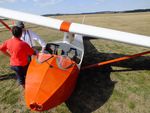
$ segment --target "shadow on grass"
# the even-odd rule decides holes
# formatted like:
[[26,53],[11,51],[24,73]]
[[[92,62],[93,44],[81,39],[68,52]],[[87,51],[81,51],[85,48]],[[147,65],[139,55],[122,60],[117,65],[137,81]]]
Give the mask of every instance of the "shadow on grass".
[[[150,68],[150,57],[148,56],[142,56],[140,57],[124,61],[117,63],[112,64],[96,68],[86,69],[88,70],[83,70],[80,72],[76,88],[72,95],[68,100],[66,103],[66,104],[71,112],[74,113],[90,113],[96,110],[105,104],[112,94],[116,82],[115,81],[111,81],[110,77],[110,73],[113,72],[129,71],[138,70],[149,70]],[[83,62],[83,66],[89,65],[108,60],[121,57],[123,56],[127,56],[127,55],[111,53],[101,53],[96,50],[96,49],[89,40],[84,40],[85,50],[85,56]],[[111,66],[115,66],[127,68],[128,69],[122,70],[112,70]]]
[[[74,113],[90,113],[93,111],[94,111],[99,108],[109,99],[112,94],[114,88],[115,82],[111,81],[110,78],[110,67],[106,67],[103,69],[90,69],[85,71],[81,71],[80,75],[79,76],[76,88],[72,95],[68,100],[66,103],[66,104],[71,112]],[[108,71],[103,71],[106,70]]]
[[14,73],[12,73],[8,74],[0,75],[0,81],[8,80],[9,79],[16,79],[16,77]]
[[[71,97],[67,100],[66,104],[71,112],[74,113],[89,113],[99,108],[109,99],[112,94],[114,88],[115,82],[111,81],[110,76],[110,74],[112,70],[110,66],[105,66],[101,68],[94,68],[86,70],[82,70],[79,75],[76,88]],[[89,40],[84,40],[85,50],[85,56],[89,56],[84,58],[83,65],[96,63],[100,59],[96,59],[98,58],[93,55],[95,54],[89,54],[89,50],[95,51],[93,52],[97,54],[99,53],[100,54],[96,49],[90,42]]]

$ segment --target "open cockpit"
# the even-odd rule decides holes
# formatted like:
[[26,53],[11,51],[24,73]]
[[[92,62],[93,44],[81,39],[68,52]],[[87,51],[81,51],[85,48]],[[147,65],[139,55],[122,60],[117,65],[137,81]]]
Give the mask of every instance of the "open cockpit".
[[48,43],[46,46],[45,53],[54,55],[63,56],[69,57],[70,59],[74,61],[78,64],[79,64],[82,56],[82,51],[69,44],[63,43],[59,42],[61,43]]

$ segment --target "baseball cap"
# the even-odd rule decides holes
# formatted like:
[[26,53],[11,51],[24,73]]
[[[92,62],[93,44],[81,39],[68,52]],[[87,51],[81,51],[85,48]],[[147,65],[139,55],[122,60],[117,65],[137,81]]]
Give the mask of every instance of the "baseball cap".
[[17,26],[21,28],[24,28],[24,23],[21,21],[17,21],[16,23],[16,27]]

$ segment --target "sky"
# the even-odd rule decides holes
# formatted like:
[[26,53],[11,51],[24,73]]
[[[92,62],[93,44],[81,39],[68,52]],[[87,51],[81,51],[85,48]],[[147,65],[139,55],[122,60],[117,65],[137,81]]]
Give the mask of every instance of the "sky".
[[65,13],[83,13],[90,12],[107,11],[119,11],[128,10],[139,9],[143,9],[150,8],[150,0],[0,0],[0,7],[5,8],[21,11],[34,14],[39,14],[39,15],[44,14],[48,14]]

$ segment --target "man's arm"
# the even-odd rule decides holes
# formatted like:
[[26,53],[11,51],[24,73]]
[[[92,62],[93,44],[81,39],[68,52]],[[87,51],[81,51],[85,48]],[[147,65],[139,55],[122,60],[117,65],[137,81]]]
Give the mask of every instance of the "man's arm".
[[25,47],[28,54],[30,56],[34,55],[35,53],[34,49],[32,48],[26,43],[26,47]]
[[7,41],[4,42],[4,43],[0,45],[0,51],[7,56],[11,57],[10,56],[10,55],[7,51]]
[[30,30],[29,31],[30,34],[33,39],[33,40],[37,41],[41,46],[43,51],[45,49],[46,45],[45,41],[41,38],[39,37],[41,36],[39,36],[35,33]]

